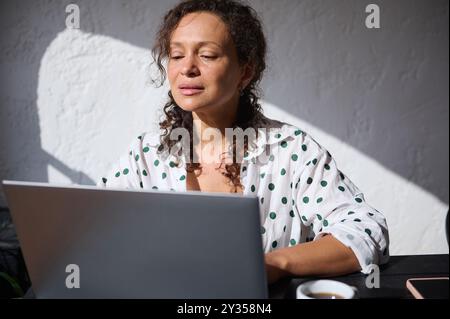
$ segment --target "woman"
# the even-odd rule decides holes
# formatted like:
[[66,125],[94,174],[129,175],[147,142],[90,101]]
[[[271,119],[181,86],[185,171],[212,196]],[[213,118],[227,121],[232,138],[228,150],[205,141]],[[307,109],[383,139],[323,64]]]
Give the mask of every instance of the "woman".
[[[259,200],[266,268],[269,282],[273,282],[285,276],[336,276],[361,270],[364,274],[371,271],[370,265],[385,263],[388,259],[388,231],[384,216],[365,202],[363,195],[356,187],[337,167],[330,154],[307,134],[296,127],[263,117],[258,100],[258,85],[265,69],[266,43],[259,19],[252,8],[232,0],[191,0],[182,2],[167,13],[159,30],[152,53],[165,81],[166,72],[163,62],[167,60],[167,74],[170,85],[169,100],[164,108],[165,118],[160,124],[161,136],[142,134],[133,142],[129,151],[120,161],[108,178],[102,178],[101,186],[186,191],[226,192],[258,195]],[[255,130],[256,134],[244,139],[243,146],[227,134],[229,128]]]

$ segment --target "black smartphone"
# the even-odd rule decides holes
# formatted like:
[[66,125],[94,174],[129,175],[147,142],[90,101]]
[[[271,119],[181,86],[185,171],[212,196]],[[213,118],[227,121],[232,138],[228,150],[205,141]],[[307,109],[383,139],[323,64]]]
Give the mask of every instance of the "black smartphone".
[[412,278],[407,280],[406,286],[413,296],[417,299],[449,299],[449,277],[440,277],[438,278]]

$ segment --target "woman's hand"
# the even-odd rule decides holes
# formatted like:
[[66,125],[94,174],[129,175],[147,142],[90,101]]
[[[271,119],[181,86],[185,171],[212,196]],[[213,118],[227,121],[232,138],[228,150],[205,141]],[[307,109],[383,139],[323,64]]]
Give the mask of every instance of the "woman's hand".
[[283,277],[290,276],[302,277],[305,276],[331,277],[355,272],[360,270],[359,262],[352,250],[344,245],[331,235],[326,235],[319,239],[312,242],[299,244],[295,246],[277,249],[271,252],[265,254],[265,267],[269,284],[276,282]]

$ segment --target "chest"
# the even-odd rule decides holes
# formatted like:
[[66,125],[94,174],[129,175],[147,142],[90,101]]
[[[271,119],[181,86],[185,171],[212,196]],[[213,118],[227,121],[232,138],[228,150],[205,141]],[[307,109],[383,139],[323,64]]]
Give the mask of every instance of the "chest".
[[216,192],[223,193],[243,193],[242,187],[236,188],[229,178],[223,175],[223,172],[226,172],[225,168],[221,168],[216,165],[212,164],[202,164],[202,171],[189,172],[187,173],[186,184],[186,189],[189,191]]

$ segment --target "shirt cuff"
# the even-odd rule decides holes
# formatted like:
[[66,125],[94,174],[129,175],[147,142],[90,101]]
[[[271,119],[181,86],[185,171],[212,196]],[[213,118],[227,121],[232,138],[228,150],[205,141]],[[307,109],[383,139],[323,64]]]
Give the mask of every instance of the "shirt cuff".
[[315,240],[319,239],[325,235],[330,234],[346,246],[350,248],[354,253],[359,263],[363,274],[370,274],[373,269],[373,265],[379,265],[379,260],[377,250],[370,237],[362,235],[358,232],[351,228],[347,227],[342,225],[331,227],[317,234],[314,239]]

